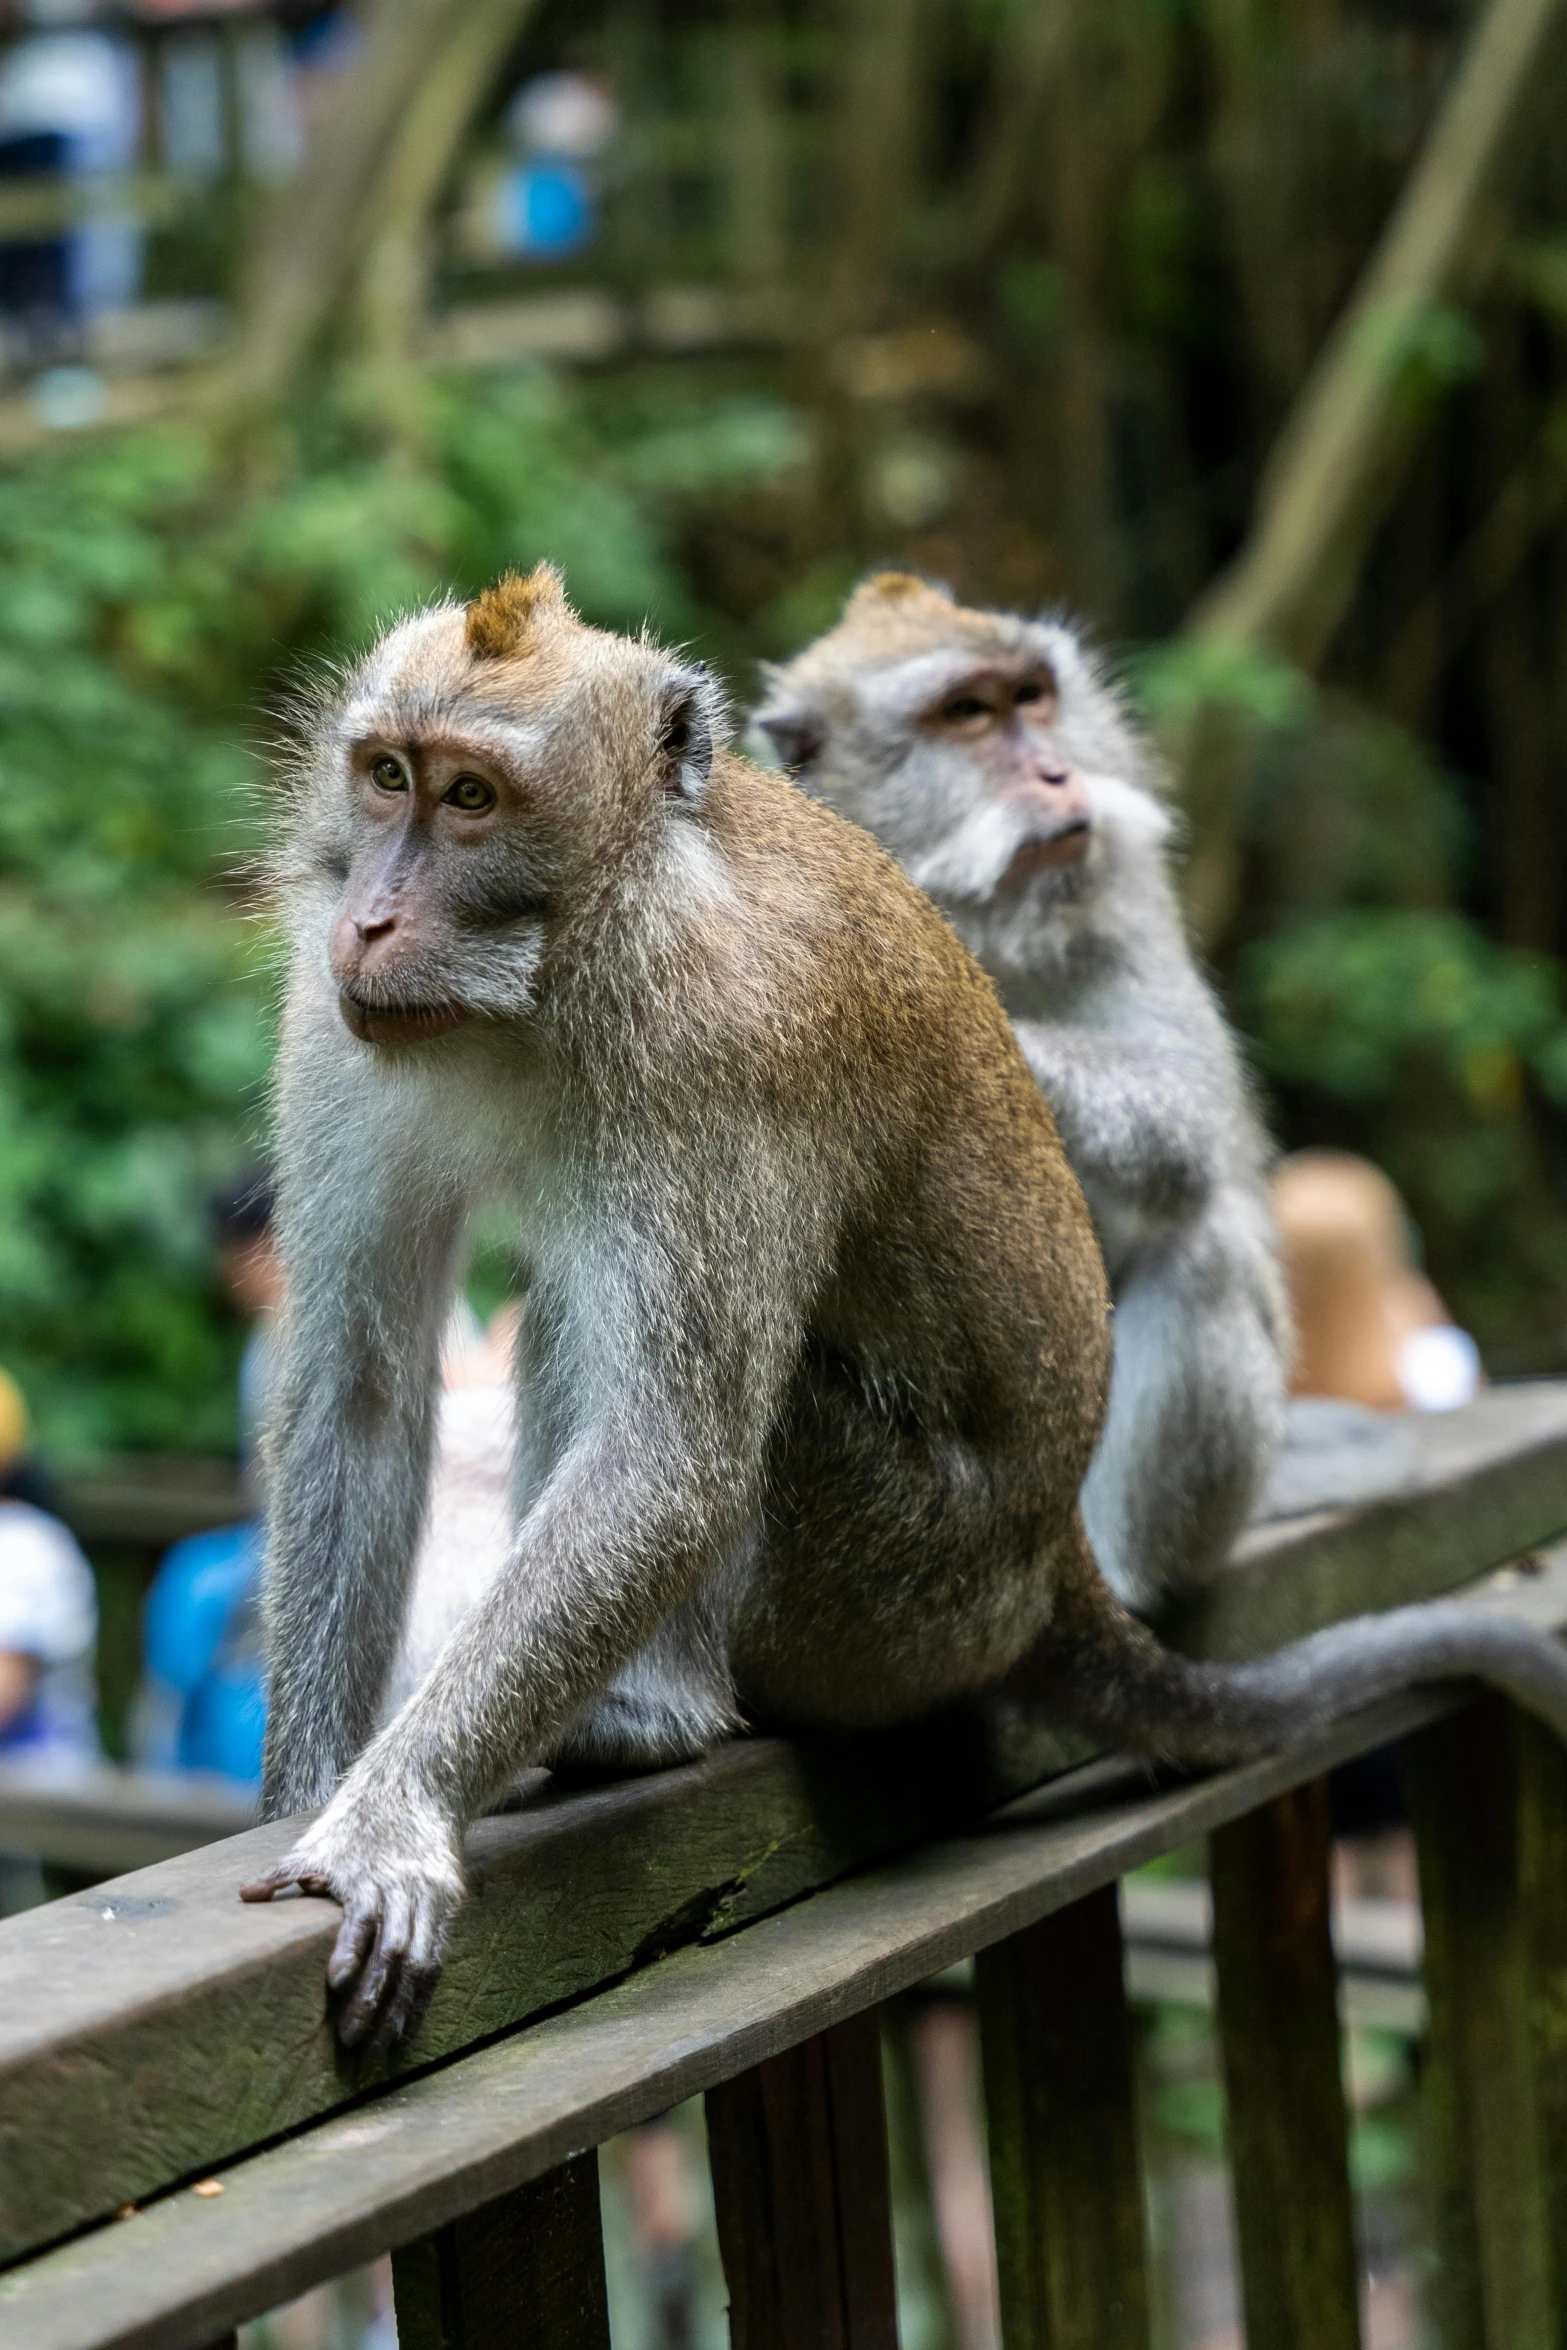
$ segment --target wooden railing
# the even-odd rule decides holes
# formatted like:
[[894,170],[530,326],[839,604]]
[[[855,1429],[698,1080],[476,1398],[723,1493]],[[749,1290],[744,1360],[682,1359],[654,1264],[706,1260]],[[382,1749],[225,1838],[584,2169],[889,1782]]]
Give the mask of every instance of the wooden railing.
[[[252,1829],[0,1924],[0,2324],[3,2350],[205,2350],[250,2316],[391,2249],[402,2350],[603,2350],[608,2341],[594,2150],[605,2138],[702,2092],[736,2350],[891,2350],[896,2342],[877,2014],[880,2001],[975,1953],[1007,2350],[1115,2350],[1148,2341],[1142,2202],[1116,1880],[1195,1837],[1211,1837],[1214,1954],[1248,2338],[1256,2350],[1331,2350],[1358,2342],[1354,2237],[1327,1886],[1326,1768],[1389,1737],[1404,1740],[1425,1911],[1427,2165],[1437,2218],[1441,2338],[1455,2350],[1546,2350],[1564,2337],[1567,2192],[1567,1759],[1500,1702],[1445,1688],[1393,1700],[1269,1760],[1179,1785],[990,1712],[896,1736],[810,1746],[744,1741],[691,1768],[568,1798],[546,1787],[470,1834],[473,1897],[459,1916],[445,1978],[414,2047],[395,2060],[345,2058],[334,2044],[322,1980],[336,1913],[320,1901],[242,1907],[235,1887],[289,1840],[285,1825]],[[1556,1630],[1567,1624],[1567,1517],[1567,1390],[1498,1390],[1464,1413],[1422,1425],[1418,1483],[1395,1502],[1254,1531],[1224,1583],[1181,1629],[1207,1654],[1244,1654],[1350,1610],[1461,1586]]]

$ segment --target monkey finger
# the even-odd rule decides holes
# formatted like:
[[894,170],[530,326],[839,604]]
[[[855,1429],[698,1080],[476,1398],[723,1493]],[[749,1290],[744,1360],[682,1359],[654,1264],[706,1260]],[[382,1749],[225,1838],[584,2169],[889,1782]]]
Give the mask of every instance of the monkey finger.
[[343,1989],[359,1972],[370,1950],[376,1931],[377,1918],[374,1910],[349,1907],[337,1935],[327,1968],[328,1990],[335,1993]]
[[337,1898],[327,1879],[304,1868],[285,1857],[239,1888],[239,1898],[248,1904],[269,1902],[276,1894],[296,1887],[304,1895]]
[[427,2010],[440,1976],[440,1967],[419,1968],[406,1959],[402,1966],[395,1988],[387,2001],[371,2042],[372,2053],[384,2054],[415,2034]]
[[338,2024],[338,2037],[345,2046],[356,2047],[371,2035],[384,2004],[391,1998],[400,1977],[409,1940],[412,1904],[406,1890],[393,1887],[382,1896],[382,1905],[375,1919],[374,1942]]

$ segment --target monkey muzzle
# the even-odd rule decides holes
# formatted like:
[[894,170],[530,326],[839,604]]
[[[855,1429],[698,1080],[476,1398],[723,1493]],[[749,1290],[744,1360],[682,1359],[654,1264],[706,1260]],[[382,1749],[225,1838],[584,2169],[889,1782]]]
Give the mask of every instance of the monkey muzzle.
[[364,1002],[345,988],[338,989],[339,1010],[346,1026],[360,1041],[379,1046],[417,1044],[447,1032],[466,1022],[471,1016],[464,1007],[452,1003],[429,1005],[382,1005]]
[[1075,818],[1049,834],[1025,840],[1014,853],[998,886],[998,895],[1015,896],[1040,873],[1077,866],[1085,859],[1090,843],[1091,826],[1087,817]]

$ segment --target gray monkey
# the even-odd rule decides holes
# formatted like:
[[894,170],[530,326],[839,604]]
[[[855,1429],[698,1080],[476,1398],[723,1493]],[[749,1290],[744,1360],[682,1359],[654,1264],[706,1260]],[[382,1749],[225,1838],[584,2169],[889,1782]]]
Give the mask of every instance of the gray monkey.
[[935,901],[995,981],[1022,1050],[1051,1107],[1094,1218],[1115,1301],[1114,1365],[1107,1422],[1081,1500],[1100,1568],[1124,1602],[1144,1612],[1212,1578],[1260,1497],[1282,1430],[1289,1333],[1266,1190],[1271,1155],[1231,1033],[1188,948],[1165,859],[1171,820],[1156,791],[1149,757],[1104,678],[1066,625],[968,609],[919,578],[888,572],[861,585],[835,628],[771,677],[756,721],[807,789],[874,832]]

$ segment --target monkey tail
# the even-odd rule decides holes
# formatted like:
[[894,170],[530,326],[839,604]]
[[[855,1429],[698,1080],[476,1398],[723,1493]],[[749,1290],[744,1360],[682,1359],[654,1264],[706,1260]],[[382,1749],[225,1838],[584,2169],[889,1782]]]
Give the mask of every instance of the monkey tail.
[[1081,1534],[1081,1559],[1067,1569],[1053,1622],[1036,1649],[1009,1677],[1008,1690],[1120,1749],[1186,1764],[1224,1765],[1267,1753],[1376,1701],[1417,1686],[1469,1678],[1487,1683],[1542,1720],[1567,1744],[1567,1652],[1552,1636],[1517,1619],[1449,1600],[1419,1603],[1338,1623],[1257,1660],[1231,1666],[1192,1660],[1169,1649],[1109,1591]]

